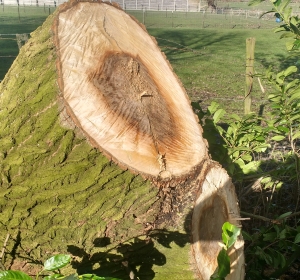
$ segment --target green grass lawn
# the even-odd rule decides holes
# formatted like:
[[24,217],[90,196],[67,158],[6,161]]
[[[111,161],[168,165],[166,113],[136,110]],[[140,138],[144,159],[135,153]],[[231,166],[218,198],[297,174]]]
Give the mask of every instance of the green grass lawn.
[[198,29],[205,28],[232,29],[240,29],[238,28],[247,29],[261,29],[272,28],[276,25],[275,18],[271,20],[265,17],[260,18],[252,16],[246,17],[245,14],[235,15],[231,14],[229,10],[228,12],[223,14],[196,12],[191,12],[173,11],[167,10],[158,12],[156,11],[146,11],[128,10],[127,12],[132,15],[149,28],[194,28]]
[[[255,69],[258,73],[262,72],[270,66],[274,66],[278,70],[285,68],[290,63],[283,40],[279,40],[279,34],[275,34],[270,30],[235,30],[213,29],[188,30],[160,29],[149,29],[150,34],[156,38],[161,48],[165,53],[170,62],[186,89],[190,97],[193,101],[197,101],[201,100],[204,106],[208,104],[213,100],[219,102],[226,110],[240,113],[243,109],[243,99],[245,88],[246,43],[246,38],[251,37],[256,37],[255,60]],[[255,110],[259,110],[259,105],[266,101],[267,93],[263,94],[260,89],[259,84],[256,78],[253,90]]]
[[[19,6],[19,11],[17,6],[6,6],[1,5],[0,8],[0,80],[2,80],[5,74],[11,65],[18,53],[18,47],[15,34],[28,33],[33,31],[44,22],[46,18],[49,14],[49,7],[45,7],[43,6],[39,7],[31,6]],[[54,11],[53,7],[50,8],[50,13]]]
[[[204,107],[213,100],[217,100],[228,112],[242,113],[245,82],[245,65],[246,49],[245,42],[248,37],[256,37],[255,60],[255,69],[259,73],[271,65],[278,69],[282,69],[290,63],[283,41],[279,39],[279,34],[274,34],[272,28],[277,26],[274,20],[268,21],[259,19],[234,16],[216,15],[205,15],[200,13],[168,12],[148,12],[144,14],[140,11],[130,11],[139,21],[144,22],[150,34],[155,37],[162,50],[166,55],[190,96],[193,101],[201,101]],[[0,64],[0,81],[4,76],[18,52],[18,47],[14,36],[2,34],[30,33],[41,25],[49,13],[49,9],[42,7],[26,7],[20,6],[19,11],[17,7],[0,6]],[[253,91],[254,101],[254,109],[258,110],[260,104],[266,101],[266,94],[262,94],[256,78]],[[50,13],[55,9],[51,8]]]

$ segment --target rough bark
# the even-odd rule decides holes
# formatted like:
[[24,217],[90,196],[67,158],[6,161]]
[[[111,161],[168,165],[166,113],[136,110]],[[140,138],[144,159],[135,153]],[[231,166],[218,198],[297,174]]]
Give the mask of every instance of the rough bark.
[[[29,262],[44,259],[56,253],[71,253],[74,257],[73,266],[79,273],[89,272],[129,279],[132,274],[141,279],[193,279],[197,277],[205,280],[216,268],[216,258],[220,245],[222,223],[228,220],[239,224],[234,218],[239,215],[234,189],[229,177],[221,167],[209,159],[205,142],[202,138],[202,130],[189,104],[188,97],[164,56],[157,47],[155,42],[139,24],[119,9],[111,5],[98,2],[70,2],[63,6],[32,34],[27,44],[21,48],[20,53],[0,86],[0,234],[5,238],[7,231],[15,238],[10,240],[5,258],[6,267],[25,269],[32,272],[36,266]],[[243,278],[243,261],[242,248],[231,252],[236,263],[234,270]],[[196,212],[191,211],[195,201]],[[202,260],[207,257],[207,261],[203,267]]]

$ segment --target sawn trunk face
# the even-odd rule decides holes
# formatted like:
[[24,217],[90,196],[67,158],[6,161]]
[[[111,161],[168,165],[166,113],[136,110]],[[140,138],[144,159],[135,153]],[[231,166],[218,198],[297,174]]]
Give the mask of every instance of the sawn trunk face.
[[[0,235],[4,238],[8,232],[14,237],[9,240],[5,260],[5,267],[33,272],[39,268],[29,262],[42,261],[56,253],[69,253],[73,255],[73,271],[130,279],[133,274],[141,279],[187,279],[207,279],[204,274],[195,254],[205,254],[198,243],[209,236],[197,221],[210,221],[210,212],[192,213],[192,206],[201,196],[206,174],[220,167],[208,159],[206,144],[202,137],[202,131],[191,109],[186,93],[153,39],[148,36],[143,28],[122,11],[108,4],[71,2],[64,5],[46,20],[44,24],[33,33],[0,85]],[[233,186],[218,179],[219,188],[229,189],[233,207],[227,205],[227,200],[221,195],[224,212],[214,227],[221,228],[223,222],[239,215]],[[214,246],[222,239],[218,232],[207,246]],[[217,200],[207,198],[207,208],[212,207]],[[224,179],[230,180],[226,173]],[[86,13],[89,18],[84,22]]]
[[183,87],[173,72],[171,67],[157,46],[155,40],[148,35],[144,28],[123,11],[109,4],[90,2],[70,2],[62,7],[53,27],[56,45],[58,52],[59,85],[68,111],[75,122],[95,145],[121,165],[146,176],[169,178],[184,176],[207,157],[207,150],[198,121],[191,108],[189,100]]

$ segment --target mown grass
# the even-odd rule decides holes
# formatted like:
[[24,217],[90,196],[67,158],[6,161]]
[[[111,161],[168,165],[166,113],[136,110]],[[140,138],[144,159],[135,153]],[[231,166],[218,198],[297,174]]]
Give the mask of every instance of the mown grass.
[[[279,40],[279,35],[272,32],[272,30],[227,30],[221,29],[179,30],[149,29],[150,34],[156,38],[161,48],[165,53],[170,62],[186,89],[190,97],[194,101],[202,101],[203,106],[207,106],[213,99],[218,102],[229,112],[241,113],[243,110],[243,100],[245,89],[246,42],[246,38],[252,37],[256,37],[255,60],[255,69],[257,73],[264,72],[269,66],[273,66],[278,70],[284,69],[289,64],[291,59],[285,50],[285,46],[284,41]],[[254,104],[254,110],[259,110],[259,106],[266,101],[267,95],[270,90],[262,80],[262,83],[267,91],[262,93],[257,79],[255,79],[253,88]]]
[[[236,1],[230,2],[232,1],[218,1],[217,3],[217,7],[220,8],[236,9],[253,10],[257,10],[266,11],[271,10],[272,6],[273,7],[270,1],[265,1],[261,3],[258,5],[253,6],[249,6],[249,2],[251,1],[242,1],[240,2]],[[298,12],[300,7],[298,1],[291,1],[293,2],[288,5],[292,7],[294,12]]]
[[247,17],[245,14],[233,14],[228,10],[223,13],[195,12],[187,12],[166,10],[164,11],[145,11],[129,10],[126,12],[132,15],[149,28],[195,28],[199,29],[204,28],[233,29],[243,28],[241,29],[273,28],[276,24],[272,16],[258,18],[263,13],[257,13]]
[[[265,20],[254,18],[245,18],[244,16],[212,15],[200,13],[170,12],[146,12],[143,16],[143,11],[126,11],[145,24],[150,34],[156,38],[160,47],[167,57],[193,101],[201,101],[204,107],[213,100],[218,101],[227,111],[242,112],[245,81],[245,65],[246,49],[245,42],[248,37],[256,37],[255,60],[255,69],[258,73],[263,71],[271,65],[280,70],[290,63],[283,41],[279,40],[279,35],[273,33],[272,28],[278,26],[274,20]],[[50,12],[48,7],[19,7],[19,13],[17,7],[8,6],[0,7],[0,64],[0,81],[4,77],[18,52],[18,47],[14,36],[2,34],[30,33],[41,25]],[[267,100],[265,95],[261,91],[256,79],[253,90],[254,102],[254,110],[259,110],[259,105]],[[53,6],[50,11],[54,10]]]
[[[1,81],[19,52],[15,34],[30,33],[43,23],[49,14],[49,7],[45,7],[43,6],[39,7],[31,6],[19,6],[19,11],[17,6],[11,6],[1,5],[0,8],[0,81]],[[54,11],[54,7],[50,7],[50,13]]]

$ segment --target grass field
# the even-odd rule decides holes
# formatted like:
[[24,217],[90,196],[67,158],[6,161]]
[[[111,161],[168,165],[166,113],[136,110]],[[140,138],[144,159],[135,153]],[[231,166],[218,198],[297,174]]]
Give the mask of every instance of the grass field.
[[[44,22],[44,21],[49,14],[49,7],[46,8],[42,7],[29,7],[19,6],[19,13],[17,6],[5,6],[1,5],[0,8],[0,80],[2,80],[5,74],[14,60],[18,53],[18,47],[15,34],[29,33],[33,31]],[[53,7],[50,8],[50,13],[54,11]]]
[[[270,66],[274,66],[277,70],[285,68],[289,61],[288,55],[285,51],[284,42],[278,39],[279,35],[274,33],[270,30],[220,30],[216,29],[186,30],[187,31],[177,30],[149,29],[150,34],[156,38],[161,48],[165,53],[170,61],[175,71],[183,83],[190,97],[194,101],[202,101],[204,107],[214,100],[222,104],[225,109],[238,113],[242,112],[245,83],[246,45],[246,38],[251,37],[256,37],[255,62],[255,68],[258,73],[262,72]],[[259,110],[259,106],[266,101],[267,92],[262,94],[257,78],[254,82],[253,93],[255,110]]]
[[204,29],[208,28],[229,29],[268,29],[272,28],[276,25],[275,20],[267,20],[266,18],[258,19],[259,13],[252,16],[245,16],[245,14],[235,15],[229,11],[223,14],[195,12],[182,12],[178,11],[174,12],[170,11],[145,11],[143,12],[134,10],[128,12],[149,28],[189,28]]
[[[261,72],[272,64],[278,69],[284,68],[290,62],[283,41],[279,40],[279,35],[273,33],[272,28],[277,26],[275,21],[265,21],[260,19],[220,15],[204,15],[199,13],[169,12],[148,12],[144,14],[140,11],[128,11],[140,21],[144,22],[150,34],[155,37],[162,50],[166,55],[193,101],[201,101],[204,107],[213,100],[219,102],[227,111],[239,113],[242,111],[245,79],[245,42],[248,37],[256,37],[255,60],[255,68],[257,72]],[[40,7],[20,7],[19,12],[17,7],[5,7],[4,12],[0,5],[0,80],[3,78],[18,52],[18,47],[14,36],[5,34],[29,33],[41,25],[49,13],[48,8]],[[262,94],[256,79],[253,90],[255,111],[259,109],[259,105],[266,101],[266,94]]]

